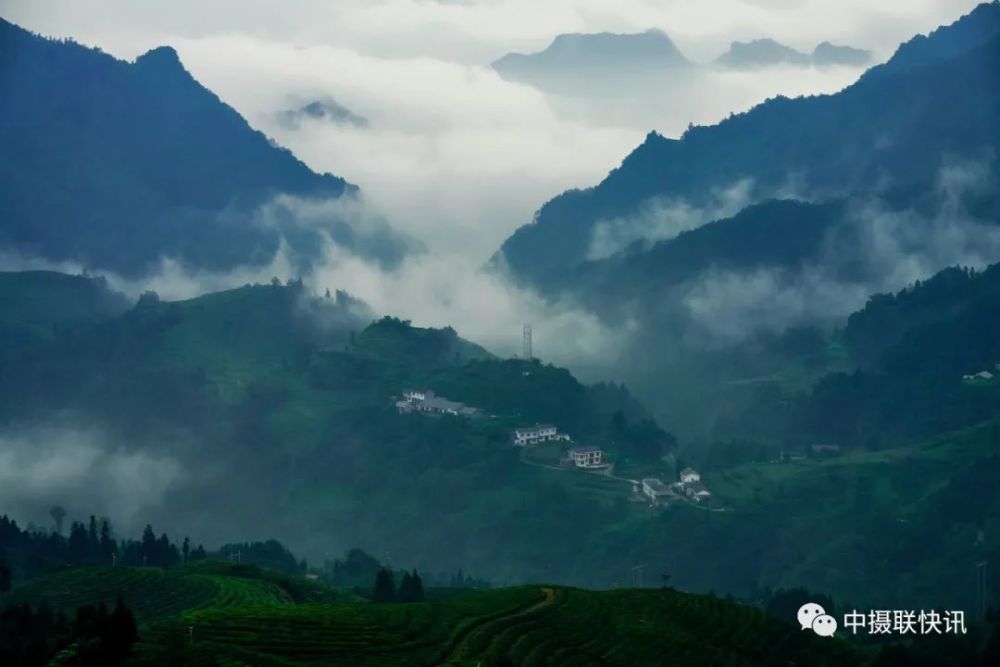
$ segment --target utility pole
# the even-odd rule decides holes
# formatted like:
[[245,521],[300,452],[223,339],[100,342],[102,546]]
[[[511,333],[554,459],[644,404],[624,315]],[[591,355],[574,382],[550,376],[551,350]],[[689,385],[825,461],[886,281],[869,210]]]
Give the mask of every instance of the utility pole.
[[525,359],[529,361],[533,359],[532,342],[532,328],[530,324],[526,323],[523,326],[523,355]]

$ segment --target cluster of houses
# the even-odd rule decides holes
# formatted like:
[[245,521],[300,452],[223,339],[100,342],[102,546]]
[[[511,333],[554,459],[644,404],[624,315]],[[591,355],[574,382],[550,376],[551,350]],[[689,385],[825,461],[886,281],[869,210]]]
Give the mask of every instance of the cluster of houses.
[[[538,425],[515,428],[511,436],[512,443],[516,446],[523,447],[545,443],[562,441],[571,442],[570,435],[559,432],[556,426],[549,424],[538,424]],[[604,459],[604,453],[600,447],[592,446],[582,446],[569,449],[567,455],[563,460],[564,465],[571,465],[577,468],[591,470],[608,468],[609,464]]]
[[699,473],[692,468],[688,467],[681,470],[678,481],[669,485],[659,479],[653,478],[646,478],[641,481],[641,485],[638,491],[648,498],[653,505],[664,505],[676,500],[683,495],[696,502],[708,502],[711,498],[711,493],[702,481]]
[[964,374],[962,377],[963,380],[990,380],[994,378],[996,374],[994,371],[1000,371],[1000,363],[996,363],[993,370],[984,370],[970,374]]
[[460,402],[453,401],[437,395],[430,389],[413,389],[404,391],[402,399],[396,401],[395,405],[400,413],[421,412],[431,414],[476,417],[483,415],[483,411],[478,408],[467,406]]

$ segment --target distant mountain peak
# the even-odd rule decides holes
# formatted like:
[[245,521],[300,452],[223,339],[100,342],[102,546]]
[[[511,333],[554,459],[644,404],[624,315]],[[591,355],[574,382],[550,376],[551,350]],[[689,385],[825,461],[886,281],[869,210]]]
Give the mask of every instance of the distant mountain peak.
[[734,68],[751,69],[776,65],[817,66],[841,65],[860,66],[867,64],[871,59],[871,52],[848,46],[841,46],[825,41],[816,46],[811,55],[785,45],[771,38],[759,38],[747,42],[733,41],[728,51],[715,60],[717,65]]
[[149,64],[153,63],[157,64],[161,63],[174,65],[179,67],[183,67],[178,54],[174,48],[170,46],[160,46],[150,50],[136,58],[136,64]]
[[169,46],[161,46],[150,50],[136,58],[134,66],[137,70],[154,77],[168,77],[181,78],[195,82],[193,77],[184,66],[176,50]]
[[566,33],[557,35],[545,50],[529,54],[509,53],[493,63],[493,67],[503,75],[524,75],[529,70],[543,70],[554,74],[557,70],[566,72],[593,69],[613,69],[622,66],[659,67],[686,66],[691,64],[664,31],[657,29],[651,29],[638,33]]

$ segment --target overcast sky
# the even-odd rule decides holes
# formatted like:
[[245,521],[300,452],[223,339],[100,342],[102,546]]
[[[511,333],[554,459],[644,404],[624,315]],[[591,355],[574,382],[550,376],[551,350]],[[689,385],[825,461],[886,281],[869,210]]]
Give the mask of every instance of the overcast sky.
[[[314,169],[341,175],[362,188],[369,205],[398,228],[422,240],[433,253],[389,277],[332,248],[327,287],[348,289],[381,310],[433,325],[451,324],[487,344],[495,331],[519,331],[519,323],[548,308],[532,297],[472,274],[515,228],[530,221],[538,206],[565,189],[596,184],[652,129],[675,137],[691,122],[707,125],[773,96],[834,92],[855,81],[861,69],[783,67],[754,72],[709,72],[694,91],[645,116],[620,121],[587,113],[592,102],[551,98],[533,88],[504,81],[487,65],[506,52],[542,50],[558,33],[663,29],[690,59],[708,63],[736,40],[770,37],[805,51],[825,40],[872,50],[877,61],[887,59],[900,42],[958,18],[977,4],[974,0],[662,0],[411,0],[337,1],[189,0],[3,0],[0,15],[44,36],[70,37],[128,60],[158,45],[174,45],[191,74],[243,114],[250,123],[289,148]],[[294,126],[281,122],[281,111],[329,98],[369,120],[365,128],[309,119]],[[173,283],[188,291],[200,284],[216,289],[227,284],[226,277]],[[575,331],[586,330],[589,320],[561,315],[554,320]],[[625,109],[643,105],[633,100],[618,100]],[[535,326],[543,343],[546,328]]]

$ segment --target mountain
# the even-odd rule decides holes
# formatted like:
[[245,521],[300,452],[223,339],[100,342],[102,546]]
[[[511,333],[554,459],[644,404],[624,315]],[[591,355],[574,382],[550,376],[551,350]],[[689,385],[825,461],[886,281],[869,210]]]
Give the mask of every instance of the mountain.
[[714,63],[718,66],[740,69],[753,69],[777,65],[810,66],[829,66],[836,65],[863,66],[871,61],[871,52],[846,46],[837,46],[825,41],[816,46],[812,54],[805,53],[779,43],[769,37],[745,42],[734,41],[727,52],[718,57]]
[[316,173],[258,131],[187,73],[173,48],[159,47],[129,63],[71,42],[44,39],[0,19],[0,83],[5,99],[0,115],[0,250],[56,262],[67,261],[135,276],[158,267],[161,258],[171,258],[200,269],[223,270],[244,264],[267,265],[284,239],[298,265],[306,265],[319,251],[323,234],[371,258],[393,262],[408,248],[387,226],[359,227],[343,203],[328,205],[317,221],[298,221],[297,202],[333,202],[356,198],[358,189],[337,176]]
[[[747,184],[743,205],[776,197],[827,198],[886,189],[914,194],[936,190],[942,169],[952,161],[986,159],[1000,144],[1000,91],[994,81],[1000,57],[1000,38],[969,42],[956,55],[954,34],[986,36],[1000,31],[1000,12],[995,4],[982,7],[954,24],[914,42],[931,46],[901,47],[895,57],[838,94],[791,99],[775,98],[713,126],[691,128],[678,140],[653,133],[596,187],[565,192],[543,205],[532,223],[519,228],[504,243],[492,262],[516,277],[542,286],[590,256],[596,230],[604,223],[634,219],[642,223],[648,210],[683,208],[711,211],[723,193],[740,184]],[[929,53],[945,54],[929,60]]]
[[551,92],[575,93],[585,90],[595,91],[622,85],[617,80],[623,77],[631,81],[644,78],[682,75],[693,67],[666,34],[658,30],[650,30],[642,33],[628,34],[601,33],[591,34],[560,34],[545,50],[531,54],[510,53],[491,64],[503,79],[532,85]]
[[[673,471],[661,458],[676,445],[623,386],[606,384],[585,386],[566,370],[533,360],[499,359],[450,329],[424,329],[393,318],[374,319],[368,310],[347,295],[315,296],[299,282],[286,285],[254,285],[172,303],[147,295],[123,314],[55,333],[24,354],[0,363],[0,428],[17,442],[19,430],[43,423],[72,434],[97,432],[100,446],[125,457],[149,457],[170,462],[163,470],[179,470],[166,499],[147,504],[151,522],[168,525],[183,518],[199,540],[235,541],[267,531],[310,556],[357,545],[407,556],[418,567],[464,568],[493,577],[541,578],[554,557],[565,563],[557,578],[585,583],[587,564],[577,557],[591,534],[584,530],[575,539],[556,538],[568,513],[583,513],[586,525],[602,531],[624,512],[632,486],[621,480],[558,468],[561,446],[548,450],[546,461],[523,462],[509,438],[514,427],[549,422],[581,443],[599,445],[628,473]],[[394,403],[407,388],[425,388],[484,412],[479,418],[400,414]],[[68,507],[76,504],[77,491],[52,489]],[[558,510],[525,517],[526,507],[555,505]]]
[[307,119],[328,121],[339,125],[359,127],[369,127],[368,119],[353,112],[336,101],[330,98],[320,100],[315,100],[295,109],[289,109],[281,112],[280,119],[282,123],[291,127],[296,127]]
[[971,49],[990,41],[1000,34],[1000,2],[993,0],[979,5],[959,21],[938,28],[927,35],[919,35],[901,45],[888,62],[871,69],[867,76],[884,75],[919,66],[956,57]]
[[867,50],[841,45],[836,45],[824,41],[817,45],[812,54],[812,63],[818,66],[843,65],[857,67],[869,64],[872,59],[872,53]]
[[717,58],[715,64],[726,67],[749,69],[781,64],[800,65],[811,65],[811,59],[809,55],[779,43],[769,37],[746,42],[734,41],[727,52]]

